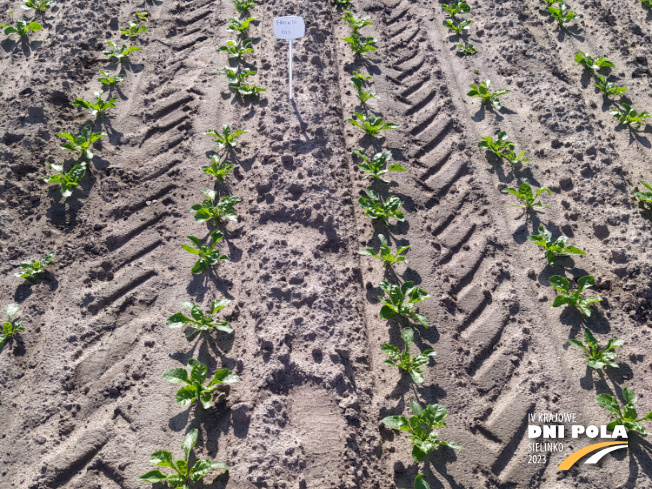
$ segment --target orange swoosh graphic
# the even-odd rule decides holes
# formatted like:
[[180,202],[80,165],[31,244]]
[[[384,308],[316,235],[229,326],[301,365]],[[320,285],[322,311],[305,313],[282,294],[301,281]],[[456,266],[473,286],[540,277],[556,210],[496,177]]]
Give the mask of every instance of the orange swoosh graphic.
[[601,448],[610,446],[615,445],[627,445],[629,442],[603,442],[590,445],[579,450],[575,452],[570,455],[557,467],[557,471],[570,469],[577,461],[587,454],[597,450]]

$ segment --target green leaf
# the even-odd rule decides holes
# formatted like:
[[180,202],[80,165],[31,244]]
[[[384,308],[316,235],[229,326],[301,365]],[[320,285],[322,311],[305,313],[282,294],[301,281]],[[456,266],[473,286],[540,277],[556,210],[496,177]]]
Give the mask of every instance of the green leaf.
[[604,408],[611,413],[621,415],[620,407],[617,399],[609,394],[601,394],[596,396],[595,400]]
[[406,418],[403,416],[390,416],[383,419],[382,423],[389,427],[393,429],[405,430],[408,425]]
[[622,391],[623,397],[626,403],[634,403],[637,401],[637,397],[633,390],[625,386]]
[[381,308],[379,315],[382,319],[390,320],[394,320],[396,313],[390,308],[386,305]]
[[198,460],[193,467],[190,472],[190,477],[191,481],[196,482],[198,481],[212,469],[210,460]]
[[138,479],[140,481],[150,482],[153,483],[162,482],[167,480],[166,476],[163,474],[158,470],[153,470],[145,474]]
[[414,484],[414,489],[430,489],[430,485],[424,480],[423,479],[423,474],[420,474],[416,476]]
[[153,453],[150,458],[151,463],[159,466],[168,467],[172,468],[176,470],[171,453],[167,451],[160,450]]
[[409,350],[410,346],[414,343],[414,331],[410,328],[403,328],[401,331],[401,337],[403,340],[406,346],[406,351]]
[[182,443],[182,447],[184,451],[186,462],[189,458],[190,452],[195,445],[197,441],[198,437],[198,429],[191,429],[184,438]]
[[175,399],[178,404],[182,406],[186,406],[192,403],[197,397],[197,391],[194,385],[190,385],[182,387],[178,390]]
[[189,359],[188,364],[191,368],[190,378],[191,382],[196,382],[201,384],[205,381],[207,374],[208,369],[206,365],[198,361],[193,359]]
[[220,384],[231,384],[237,382],[238,378],[237,374],[226,368],[222,368],[216,372],[214,376],[209,385]]
[[587,328],[585,328],[584,333],[584,338],[588,345],[593,346],[591,347],[595,348],[598,346],[598,340],[592,335],[591,331]]
[[212,463],[211,461],[211,467],[212,469],[216,469],[228,471],[230,470],[229,466],[225,463],[217,461],[213,461]]
[[170,328],[179,328],[192,321],[182,313],[176,313],[168,318],[166,322],[166,326]]
[[179,383],[181,382],[190,383],[187,372],[185,368],[174,368],[166,371],[163,376],[165,381],[172,383]]
[[[570,282],[564,277],[559,275],[555,275],[551,277],[550,276],[549,281],[550,285],[557,290],[568,293],[570,285]],[[557,306],[552,306],[555,307]]]

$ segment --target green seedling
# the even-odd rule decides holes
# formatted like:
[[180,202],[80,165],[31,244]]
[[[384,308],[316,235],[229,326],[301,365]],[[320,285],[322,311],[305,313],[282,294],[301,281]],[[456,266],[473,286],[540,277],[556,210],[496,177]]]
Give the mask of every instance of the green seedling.
[[214,177],[220,182],[224,182],[225,177],[234,169],[238,166],[225,159],[223,161],[219,154],[213,154],[209,157],[212,163],[206,166],[201,166],[200,168],[205,174],[210,175]]
[[266,91],[266,88],[259,87],[255,84],[241,84],[236,87],[232,86],[231,88],[237,88],[238,93],[245,96],[258,96],[262,92]]
[[635,192],[634,196],[638,199],[639,199],[642,204],[650,204],[652,207],[652,185],[651,185],[646,182],[641,180],[640,183],[646,187],[649,191],[650,192]]
[[414,483],[414,489],[431,489],[430,485],[424,480],[423,481],[424,475],[420,474],[416,476]]
[[202,222],[213,220],[216,222],[226,219],[237,222],[238,218],[237,213],[233,206],[242,200],[239,196],[227,196],[223,197],[217,202],[215,201],[217,193],[213,190],[206,188],[201,191],[207,198],[200,204],[196,204],[190,207],[189,212],[195,212],[194,217],[195,221]]
[[401,352],[398,347],[388,343],[382,345],[381,350],[390,357],[382,363],[397,367],[403,371],[408,372],[415,383],[419,384],[423,383],[423,376],[420,367],[427,365],[432,357],[436,356],[437,352],[431,349],[424,350],[420,355],[411,356],[409,352],[411,346],[414,342],[414,331],[410,328],[405,328],[401,330],[401,337],[405,344],[405,351]]
[[638,414],[634,405],[637,401],[637,396],[631,389],[625,386],[622,391],[623,398],[625,402],[621,412],[620,405],[617,398],[608,394],[600,394],[594,399],[616,419],[607,425],[607,431],[613,431],[616,425],[620,425],[624,426],[626,432],[634,431],[642,435],[647,435],[647,431],[641,422],[652,421],[652,411],[648,413],[645,417],[638,419]]
[[18,34],[21,38],[25,38],[32,32],[42,31],[42,26],[40,23],[32,21],[30,22],[25,19],[21,19],[16,22],[16,27],[8,24],[0,24],[0,28],[4,28],[4,34],[8,36],[12,34]]
[[476,54],[477,50],[472,44],[460,42],[455,43],[455,44],[458,48],[456,53],[462,56],[466,56]]
[[251,22],[255,21],[257,19],[252,17],[247,18],[242,20],[233,18],[229,18],[229,24],[227,27],[227,31],[232,32],[237,32],[241,35],[244,35],[248,30],[249,32]]
[[624,112],[618,109],[610,111],[610,114],[617,118],[620,124],[630,127],[639,127],[643,124],[645,119],[652,117],[649,113],[644,111],[639,113],[631,108],[631,106],[625,103],[622,103],[622,107],[624,108]]
[[482,141],[478,142],[478,147],[489,151],[500,158],[504,158],[507,153],[511,152],[515,149],[515,145],[513,142],[506,139],[507,135],[506,131],[500,131],[497,135],[495,142],[491,136],[487,137],[481,137]]
[[191,468],[189,462],[190,454],[198,439],[198,429],[191,429],[183,439],[182,446],[186,457],[182,460],[174,461],[170,452],[161,450],[155,452],[151,455],[150,462],[160,467],[167,467],[173,469],[173,473],[164,474],[158,470],[153,470],[141,476],[138,480],[155,484],[161,482],[167,482],[172,487],[176,489],[188,489],[188,482],[197,482],[203,478],[210,470],[215,469],[228,471],[229,467],[224,462],[212,462],[208,459],[202,460],[197,460]]
[[77,186],[80,179],[84,177],[87,165],[85,161],[77,164],[72,167],[69,172],[65,172],[63,163],[45,163],[58,173],[54,175],[45,178],[43,182],[50,183],[60,183],[61,195],[64,197],[70,197]]
[[445,23],[445,27],[454,32],[458,35],[463,35],[465,31],[469,30],[471,24],[475,22],[474,20],[464,20],[457,23],[450,19],[447,19]]
[[4,310],[8,318],[8,320],[2,324],[2,330],[0,333],[0,348],[3,348],[9,340],[16,337],[19,332],[25,331],[22,321],[14,318],[19,309],[19,304],[10,304],[4,307]]
[[586,53],[579,50],[575,57],[575,61],[583,65],[587,69],[593,73],[594,72],[607,67],[613,68],[615,65],[607,59],[603,57],[592,57]]
[[523,152],[516,154],[511,148],[508,152],[503,155],[503,158],[510,162],[514,167],[521,164],[525,162],[531,161],[531,159],[525,157],[526,151],[521,151]]
[[126,79],[126,74],[109,75],[104,71],[100,69],[100,78],[97,79],[101,84],[109,87],[114,86],[120,83]]
[[354,70],[351,75],[355,78],[356,78],[365,83],[371,83],[373,77],[369,75],[367,75],[361,74]]
[[186,245],[180,245],[184,250],[199,257],[192,269],[192,274],[198,274],[210,270],[212,266],[216,265],[220,262],[229,261],[228,256],[222,254],[214,247],[224,238],[224,234],[218,230],[214,230],[210,235],[213,244],[202,244],[198,238],[193,236],[188,236],[188,239],[198,248],[196,249]]
[[45,273],[45,268],[52,260],[56,254],[53,250],[40,261],[33,260],[20,262],[20,266],[23,270],[14,274],[17,277],[26,278],[29,282],[43,277]]
[[386,181],[381,178],[385,173],[392,171],[408,171],[403,166],[397,163],[390,165],[386,167],[388,159],[391,159],[392,155],[391,151],[386,151],[374,154],[373,156],[369,156],[364,150],[352,149],[353,154],[361,158],[364,161],[357,166],[362,171],[377,180]]
[[569,9],[568,5],[562,2],[554,2],[559,6],[551,5],[547,9],[551,16],[555,19],[559,26],[562,26],[567,23],[578,17],[579,16]]
[[360,78],[355,76],[351,78],[351,82],[356,89],[358,98],[364,105],[367,101],[372,98],[378,98],[377,94],[373,92],[364,90],[364,86],[365,82]]
[[600,74],[596,74],[596,88],[600,89],[605,96],[607,97],[611,95],[621,95],[629,89],[624,87],[620,87],[616,85],[612,82],[608,82],[606,77]]
[[243,14],[247,12],[247,11],[255,6],[255,4],[253,0],[231,0],[231,3],[233,3],[238,13]]
[[542,224],[537,228],[540,234],[528,236],[528,240],[542,247],[545,251],[545,255],[548,265],[552,265],[556,263],[559,257],[567,257],[569,253],[581,255],[586,255],[586,252],[573,246],[566,246],[568,238],[565,236],[559,236],[553,243],[552,238],[552,233],[546,229]]
[[581,296],[582,292],[586,289],[594,286],[594,277],[589,275],[579,278],[577,281],[578,288],[571,295],[570,290],[570,283],[568,279],[559,275],[555,275],[549,278],[549,280],[551,286],[561,293],[556,296],[551,307],[559,307],[565,305],[569,305],[575,307],[583,314],[588,317],[592,316],[590,304],[602,301],[600,297],[585,297]]
[[586,359],[588,366],[596,370],[600,370],[607,366],[615,368],[619,368],[618,364],[613,363],[617,355],[615,351],[610,351],[623,345],[625,341],[614,338],[610,339],[604,349],[600,349],[598,341],[587,327],[584,332],[584,338],[586,342],[586,346],[580,341],[572,338],[568,340],[569,343],[580,348],[587,354]]
[[374,23],[368,19],[370,17],[366,17],[359,19],[351,12],[345,9],[344,13],[345,15],[341,18],[348,23],[354,33],[358,33],[359,30],[368,25],[372,25]]
[[204,314],[200,306],[191,302],[183,302],[182,306],[190,311],[190,317],[185,316],[183,313],[175,313],[167,319],[166,324],[169,328],[180,328],[185,326],[189,326],[190,330],[187,336],[189,340],[198,333],[204,331],[213,331],[211,330],[221,331],[229,334],[233,333],[233,329],[229,321],[214,320],[213,315],[227,306],[231,301],[225,298],[213,300],[208,314]]
[[138,20],[145,22],[148,20],[148,13],[146,12],[141,12],[135,11],[134,14]]
[[245,69],[240,70],[237,68],[226,66],[222,70],[218,70],[218,72],[225,75],[229,83],[231,88],[237,88],[245,82],[246,78],[257,73],[257,70]]
[[38,14],[43,14],[46,10],[51,8],[55,6],[57,2],[54,0],[25,0],[25,1],[21,8],[25,10],[34,10]]
[[481,97],[483,105],[489,105],[498,110],[502,109],[500,102],[499,97],[512,92],[510,90],[500,89],[491,92],[489,88],[492,82],[491,80],[485,80],[477,85],[471,84],[469,88],[473,89],[467,93],[467,96],[472,97]]
[[641,0],[642,3],[647,7],[651,9],[652,9],[652,0]]
[[137,20],[130,20],[126,29],[120,29],[120,31],[125,37],[132,38],[138,38],[139,34],[143,33],[147,31],[146,25],[142,24]]
[[405,220],[403,212],[398,209],[404,204],[397,196],[391,196],[385,201],[374,191],[366,188],[365,192],[368,197],[360,197],[358,203],[367,211],[364,215],[373,219],[380,219],[386,223],[387,223],[389,218],[394,218],[401,222]]
[[345,7],[350,6],[350,5],[352,2],[352,0],[333,0],[333,3],[338,6],[341,7]]
[[424,409],[422,406],[410,399],[410,405],[413,415],[409,418],[402,416],[388,416],[381,421],[390,428],[408,432],[408,438],[413,443],[412,457],[415,462],[420,462],[439,445],[447,446],[459,450],[464,448],[453,442],[448,442],[438,439],[438,434],[435,428],[445,427],[447,414],[445,407],[439,404],[429,405]]
[[348,43],[351,48],[355,53],[359,55],[363,54],[367,52],[374,52],[378,49],[373,45],[378,41],[373,37],[369,36],[361,37],[357,32],[353,32],[350,36],[340,39]]
[[[376,116],[371,114],[367,115],[358,112],[354,112],[355,116],[351,119],[347,119],[348,122],[364,131],[368,135],[373,137],[378,135],[383,130],[392,129],[396,129],[401,126],[395,123],[385,122],[384,118],[380,116]],[[358,120],[354,120],[356,116]]]
[[237,41],[231,40],[226,41],[226,45],[218,47],[218,51],[227,53],[230,58],[242,59],[243,55],[249,53],[254,52],[254,50],[251,46],[252,42],[252,39],[245,39],[238,43]]
[[511,194],[518,198],[522,204],[520,205],[512,205],[515,207],[520,207],[528,210],[536,207],[543,208],[548,208],[548,206],[544,206],[540,200],[537,200],[544,191],[551,195],[551,191],[547,187],[542,187],[537,190],[535,195],[532,187],[527,179],[523,179],[523,183],[517,189],[511,188],[505,188],[501,190],[502,193]]
[[221,132],[217,130],[209,130],[203,133],[207,135],[215,137],[214,141],[219,148],[226,147],[224,148],[232,149],[236,147],[237,143],[236,138],[241,135],[250,131],[246,130],[235,130],[234,132],[229,124],[224,124],[221,129]]
[[176,402],[183,407],[193,403],[194,401],[199,400],[204,409],[208,409],[212,407],[213,403],[213,393],[220,385],[236,383],[239,377],[230,370],[226,368],[218,370],[208,385],[204,386],[204,381],[206,380],[208,369],[206,365],[194,359],[189,359],[187,364],[190,369],[190,373],[184,368],[174,368],[166,371],[163,376],[166,381],[172,383],[183,383],[188,384],[177,391],[175,398]]
[[412,318],[428,329],[429,324],[425,315],[418,313],[413,309],[415,305],[431,297],[425,290],[414,286],[414,281],[408,281],[399,286],[390,283],[386,281],[380,281],[379,286],[387,295],[389,299],[384,296],[378,296],[383,305],[378,315],[384,319],[391,320],[395,319],[396,315]]
[[67,140],[68,142],[61,146],[61,149],[78,153],[83,157],[84,157],[92,161],[94,154],[90,147],[95,142],[103,137],[107,136],[105,132],[93,133],[91,124],[87,124],[82,128],[80,136],[70,133],[55,133],[55,135]]
[[101,98],[105,91],[99,90],[101,91],[94,92],[95,102],[87,101],[82,98],[78,98],[69,104],[71,105],[87,109],[90,115],[103,117],[107,110],[111,108],[115,108],[115,102],[120,99],[117,97],[112,97],[106,100]]
[[455,18],[459,14],[465,14],[470,12],[470,6],[466,3],[462,1],[458,0],[454,0],[449,4],[441,4],[442,8],[447,12],[450,17]]
[[110,41],[106,41],[107,45],[111,48],[102,52],[103,55],[109,58],[115,58],[121,63],[128,61],[128,57],[132,52],[138,51],[143,48],[139,46],[128,46],[124,44],[119,48],[114,42]]
[[374,257],[382,261],[384,265],[392,267],[399,263],[407,263],[407,259],[403,254],[411,247],[409,246],[399,247],[396,253],[394,254],[386,238],[383,234],[379,234],[378,237],[380,241],[381,245],[378,253],[375,252],[373,248],[367,248],[358,252],[361,255]]

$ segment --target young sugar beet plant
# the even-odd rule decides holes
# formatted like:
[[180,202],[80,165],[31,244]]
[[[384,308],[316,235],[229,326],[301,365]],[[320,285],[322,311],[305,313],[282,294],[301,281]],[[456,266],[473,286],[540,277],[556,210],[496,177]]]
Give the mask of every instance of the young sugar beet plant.
[[371,91],[365,91],[365,84],[366,82],[361,76],[354,74],[354,76],[350,79],[351,83],[356,89],[357,94],[358,98],[362,104],[366,104],[366,102],[372,98],[378,98],[377,94]]
[[216,130],[209,130],[204,132],[204,134],[214,137],[214,141],[218,148],[225,148],[228,150],[233,150],[237,145],[237,137],[250,131],[246,130],[233,130],[229,124],[224,124],[220,131]]
[[554,1],[548,6],[547,10],[551,16],[557,23],[559,27],[563,27],[564,25],[578,17],[578,15],[571,10],[567,4],[561,1]]
[[126,79],[126,74],[119,74],[113,75],[107,74],[104,70],[100,70],[100,76],[98,80],[102,85],[107,86],[111,88],[117,85]]
[[198,334],[204,331],[221,331],[229,334],[233,333],[233,328],[229,321],[213,319],[213,315],[227,306],[231,301],[225,297],[217,300],[213,300],[208,313],[205,315],[200,306],[192,302],[183,302],[182,306],[190,311],[190,318],[180,312],[174,314],[167,319],[166,326],[173,329],[189,326],[186,336],[189,341]]
[[372,248],[367,248],[358,252],[361,255],[374,257],[383,262],[384,265],[391,267],[399,263],[407,263],[407,258],[403,255],[410,247],[410,245],[399,247],[396,253],[392,253],[392,250],[386,238],[383,234],[378,234],[381,245],[378,253]]
[[571,338],[568,341],[570,344],[580,348],[586,353],[585,358],[588,366],[596,370],[600,370],[607,366],[615,368],[619,368],[618,364],[614,363],[617,354],[612,350],[623,345],[625,341],[614,338],[609,340],[604,348],[600,348],[598,341],[592,334],[588,328],[585,328],[583,335],[586,342],[586,347],[582,341]]
[[161,482],[167,482],[172,487],[178,489],[188,489],[188,482],[199,482],[210,470],[215,469],[228,471],[229,467],[224,462],[212,462],[208,459],[204,460],[197,460],[191,468],[189,462],[190,454],[198,439],[198,429],[191,429],[184,438],[182,444],[182,449],[184,450],[185,458],[181,460],[174,461],[170,452],[162,450],[157,451],[152,454],[150,460],[151,463],[160,467],[170,468],[175,472],[164,474],[159,470],[153,470],[141,476],[138,480],[155,484]]
[[214,247],[224,238],[224,234],[217,229],[209,234],[213,244],[202,244],[198,238],[193,236],[188,236],[188,238],[197,248],[193,248],[187,245],[181,245],[184,250],[199,257],[192,269],[192,274],[197,274],[211,270],[212,267],[220,262],[229,261],[228,256],[222,254]]
[[408,171],[403,166],[397,163],[387,166],[387,162],[392,156],[391,151],[386,151],[374,154],[373,156],[368,155],[365,151],[357,149],[352,149],[353,153],[364,161],[358,165],[358,168],[372,178],[385,182],[387,181],[381,178],[386,173],[392,171]]
[[106,42],[110,49],[108,49],[102,52],[103,55],[109,58],[113,58],[117,59],[119,63],[124,63],[129,61],[129,55],[134,52],[143,49],[139,46],[128,46],[122,43],[121,47],[118,47],[117,44],[111,41],[106,41]]
[[645,125],[645,119],[652,117],[650,113],[643,111],[639,113],[626,103],[622,103],[623,110],[617,109],[610,111],[611,115],[618,119],[619,123],[633,130],[638,130],[643,125]]
[[208,370],[207,366],[194,359],[189,359],[187,364],[190,369],[190,373],[184,368],[173,368],[166,371],[163,376],[166,381],[172,383],[183,383],[188,384],[177,391],[175,398],[176,402],[181,406],[186,406],[198,400],[204,409],[210,409],[213,405],[213,392],[222,385],[234,383],[238,381],[238,376],[230,370],[226,368],[222,368],[215,373],[211,381],[207,385],[203,385],[207,376]]
[[560,292],[555,298],[551,307],[558,307],[566,305],[572,306],[578,309],[581,313],[587,317],[591,317],[591,304],[603,301],[598,297],[585,297],[581,295],[584,290],[591,288],[594,284],[594,277],[589,275],[582,277],[577,280],[578,289],[570,293],[570,283],[568,279],[559,275],[555,275],[549,278],[549,282],[551,286]]
[[351,11],[345,10],[342,19],[346,21],[349,25],[354,33],[358,33],[360,29],[366,26],[374,24],[369,19],[369,17],[357,18]]
[[431,489],[430,485],[422,478],[424,478],[424,474],[420,474],[416,476],[414,483],[414,489]]
[[91,145],[103,137],[107,136],[105,132],[93,133],[91,124],[87,124],[82,129],[80,135],[76,135],[71,133],[55,133],[55,135],[67,140],[68,142],[61,146],[61,149],[80,154],[82,158],[92,160],[94,156]]
[[477,85],[471,84],[470,86],[471,90],[466,95],[470,97],[477,97],[482,99],[482,105],[486,105],[492,107],[496,110],[500,111],[502,108],[499,97],[512,92],[510,90],[500,89],[493,91],[490,90],[490,86],[493,82],[487,79],[481,82]]
[[425,315],[418,313],[413,309],[415,305],[431,297],[425,290],[414,286],[414,281],[408,281],[400,285],[395,285],[385,281],[380,281],[379,286],[389,297],[379,296],[379,299],[383,305],[378,315],[383,319],[394,320],[397,315],[411,318],[417,321],[427,329],[429,324]]
[[101,96],[105,93],[102,90],[92,93],[96,99],[94,102],[85,100],[82,98],[78,98],[69,104],[71,105],[87,109],[90,115],[97,116],[103,118],[107,110],[111,108],[115,108],[115,103],[118,99],[118,97],[112,97],[105,100]]
[[122,35],[128,38],[135,39],[141,34],[147,31],[146,25],[142,24],[137,20],[130,20],[126,28],[119,29]]
[[253,0],[232,0],[231,3],[233,3],[235,7],[237,12],[240,14],[244,14],[249,10],[255,6],[255,4]]
[[436,428],[445,427],[447,414],[445,407],[439,404],[429,405],[425,408],[411,399],[410,400],[410,405],[413,415],[409,418],[402,416],[390,416],[383,419],[381,422],[390,428],[408,432],[408,438],[413,443],[412,457],[415,462],[419,463],[430,453],[434,451],[437,446],[441,445],[460,450],[464,448],[454,442],[447,442],[439,439]]
[[357,32],[352,32],[350,36],[341,39],[349,44],[349,46],[356,55],[360,56],[365,53],[370,52],[375,52],[377,49],[374,44],[378,41],[374,37],[368,36],[362,36]]
[[605,97],[609,97],[611,95],[623,95],[628,89],[624,87],[617,86],[615,83],[607,81],[607,78],[604,76],[599,74],[595,74],[596,82],[596,87],[602,92]]
[[532,235],[528,236],[528,240],[542,247],[545,251],[545,257],[549,266],[555,264],[560,257],[567,257],[569,253],[581,255],[586,255],[586,252],[573,246],[566,245],[568,238],[565,236],[559,236],[553,243],[552,238],[552,233],[541,224],[538,229],[539,233],[538,235]]
[[231,58],[235,58],[241,61],[244,55],[255,51],[251,46],[252,42],[252,39],[245,39],[240,42],[233,40],[227,40],[225,45],[219,47],[217,51],[224,52]]
[[606,58],[598,56],[594,58],[585,52],[579,51],[575,56],[575,61],[582,65],[594,75],[596,74],[596,72],[603,68],[612,68],[616,66]]
[[4,34],[8,36],[12,34],[17,34],[23,39],[27,39],[30,33],[40,31],[43,29],[41,24],[37,22],[33,21],[29,21],[25,19],[19,19],[14,26],[7,24],[0,24],[0,28],[4,28]]
[[225,178],[228,176],[231,171],[238,166],[216,154],[213,154],[208,157],[211,161],[210,165],[201,166],[200,169],[206,174],[212,176],[221,183],[223,183]]
[[652,421],[652,411],[642,418],[638,418],[638,414],[634,405],[637,401],[637,397],[633,390],[625,386],[622,391],[623,398],[625,402],[622,411],[617,398],[608,394],[599,394],[595,399],[598,403],[610,413],[615,420],[607,425],[607,431],[613,431],[616,425],[622,425],[628,433],[633,431],[642,435],[647,435],[647,431],[641,422]]
[[388,224],[388,218],[394,218],[401,223],[405,220],[403,212],[398,208],[404,204],[397,196],[391,196],[385,201],[374,191],[366,188],[365,192],[368,197],[360,197],[358,202],[366,211],[364,215],[373,219],[380,219],[386,224]]
[[49,183],[56,183],[60,184],[60,189],[62,197],[66,198],[71,196],[73,192],[78,186],[80,181],[84,176],[86,171],[87,163],[84,161],[76,164],[67,172],[65,172],[64,165],[63,163],[47,163],[45,164],[57,172],[57,174],[44,178],[44,182]]
[[23,270],[14,274],[17,277],[24,278],[30,282],[33,282],[43,277],[46,271],[45,268],[52,260],[56,254],[53,250],[40,261],[34,260],[20,262],[20,266]]
[[239,197],[235,196],[228,196],[222,197],[217,203],[216,200],[217,193],[213,190],[207,188],[202,191],[206,198],[201,204],[196,204],[190,207],[189,212],[195,212],[194,219],[199,222],[205,222],[211,220],[219,223],[222,219],[226,219],[237,222],[238,216],[234,208],[235,204],[243,200]]
[[8,319],[2,325],[2,329],[0,332],[0,348],[4,347],[8,341],[16,337],[19,332],[25,331],[22,321],[14,318],[19,309],[19,304],[10,304],[4,307],[4,311]]
[[500,158],[506,160],[511,163],[514,167],[518,165],[531,160],[531,159],[525,157],[526,150],[517,154],[515,151],[515,145],[513,142],[506,139],[507,135],[505,131],[500,131],[497,135],[495,142],[491,136],[487,137],[481,137],[482,141],[477,144],[479,148],[485,149]]
[[58,3],[54,0],[26,0],[21,7],[24,10],[35,10],[35,14],[44,14],[46,10],[47,10],[55,6]]
[[423,383],[423,376],[420,367],[427,365],[432,357],[436,356],[437,352],[431,349],[424,350],[420,355],[411,356],[409,351],[411,346],[414,342],[414,331],[410,328],[403,328],[401,331],[401,337],[405,344],[405,351],[401,352],[399,348],[391,344],[387,343],[382,345],[381,350],[390,357],[382,363],[397,367],[402,371],[408,372],[415,383],[419,384]]
[[382,116],[376,116],[371,114],[367,115],[358,112],[354,112],[355,116],[351,119],[347,119],[346,121],[364,131],[368,135],[372,137],[378,136],[382,130],[395,129],[400,128],[400,125],[392,122],[386,122]]
[[253,17],[249,17],[245,19],[228,18],[229,24],[227,27],[227,31],[232,32],[236,32],[240,35],[246,34],[250,29],[250,24],[257,19]]
[[645,208],[647,203],[648,210],[652,210],[652,185],[646,182],[641,180],[640,183],[650,191],[643,192],[635,192],[634,195],[638,200],[639,198],[639,203],[641,207]]
[[551,195],[550,189],[543,187],[539,188],[535,194],[532,187],[527,179],[523,179],[523,182],[519,185],[518,189],[510,188],[505,188],[501,190],[502,193],[511,194],[513,195],[521,201],[521,205],[512,205],[515,207],[519,207],[528,210],[532,210],[536,208],[548,208],[538,199],[542,193],[546,192]]

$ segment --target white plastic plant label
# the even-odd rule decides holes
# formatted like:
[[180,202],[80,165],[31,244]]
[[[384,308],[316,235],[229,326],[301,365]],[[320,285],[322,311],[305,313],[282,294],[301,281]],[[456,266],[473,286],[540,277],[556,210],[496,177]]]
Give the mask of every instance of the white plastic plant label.
[[289,41],[289,56],[288,60],[289,78],[289,99],[292,99],[292,40],[303,37],[305,34],[305,24],[302,17],[294,16],[287,16],[283,17],[274,18],[273,24],[274,36],[279,39],[284,39]]
[[290,40],[301,38],[305,35],[305,24],[302,17],[294,16],[286,16],[284,17],[275,18],[273,24],[274,34],[276,38]]

